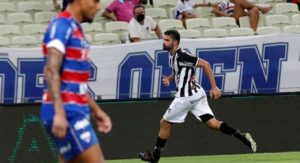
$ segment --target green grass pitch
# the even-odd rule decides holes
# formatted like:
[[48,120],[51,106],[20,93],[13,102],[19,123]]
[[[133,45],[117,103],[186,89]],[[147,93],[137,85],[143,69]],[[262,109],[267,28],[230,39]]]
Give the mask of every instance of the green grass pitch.
[[[282,153],[267,153],[247,154],[227,155],[223,155],[201,156],[192,156],[172,157],[162,157],[160,161],[160,163],[300,163],[300,152],[284,152]],[[144,163],[138,159],[125,159],[123,160],[107,160],[107,163]]]

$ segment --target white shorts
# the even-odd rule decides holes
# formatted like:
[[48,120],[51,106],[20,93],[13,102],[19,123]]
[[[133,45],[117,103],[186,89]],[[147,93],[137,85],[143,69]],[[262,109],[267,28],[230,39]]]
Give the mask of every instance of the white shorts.
[[201,116],[207,114],[214,116],[212,111],[208,104],[208,103],[205,91],[201,88],[200,89],[197,93],[192,96],[184,97],[176,97],[170,105],[163,117],[163,119],[169,122],[178,123],[183,123],[188,113],[189,112],[190,112],[200,121],[202,121],[200,117]]

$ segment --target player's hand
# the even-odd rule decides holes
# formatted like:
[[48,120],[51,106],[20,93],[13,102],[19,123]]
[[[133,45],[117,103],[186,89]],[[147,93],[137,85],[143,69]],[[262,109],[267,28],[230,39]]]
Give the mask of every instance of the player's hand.
[[93,116],[97,126],[99,132],[105,133],[105,134],[110,132],[112,128],[112,123],[110,118],[106,113],[102,112],[98,112],[94,114],[93,115]]
[[220,98],[222,94],[218,87],[215,87],[210,90],[210,95],[211,99],[216,99]]
[[65,116],[65,114],[60,113],[56,113],[54,116],[53,124],[52,129],[52,133],[58,138],[62,139],[66,136],[68,124],[67,120]]
[[165,86],[169,86],[170,85],[170,81],[168,77],[163,75],[162,78],[163,76],[162,82]]

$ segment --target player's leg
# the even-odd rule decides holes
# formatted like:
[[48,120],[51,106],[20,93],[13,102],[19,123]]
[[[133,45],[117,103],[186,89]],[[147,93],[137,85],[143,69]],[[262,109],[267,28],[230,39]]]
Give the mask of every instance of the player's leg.
[[196,118],[206,125],[208,127],[215,130],[218,130],[225,134],[234,136],[240,140],[244,143],[254,152],[256,152],[256,144],[249,133],[243,133],[236,129],[230,126],[226,123],[218,120],[215,118],[211,109],[209,106],[204,89],[203,91],[202,87],[198,93],[202,98],[196,103],[193,109],[192,111],[191,109],[192,114],[194,114]]
[[153,163],[157,163],[160,158],[161,153],[163,150],[168,139],[169,139],[172,125],[172,123],[183,123],[186,117],[189,110],[190,105],[189,100],[183,100],[183,98],[175,98],[165,113],[163,117],[160,121],[160,128],[159,132],[154,149],[151,153],[150,151],[144,152],[140,152],[138,153],[138,157],[142,159],[143,161],[147,161]]
[[104,163],[105,161],[103,153],[99,144],[95,144],[93,145],[70,161],[70,163]]

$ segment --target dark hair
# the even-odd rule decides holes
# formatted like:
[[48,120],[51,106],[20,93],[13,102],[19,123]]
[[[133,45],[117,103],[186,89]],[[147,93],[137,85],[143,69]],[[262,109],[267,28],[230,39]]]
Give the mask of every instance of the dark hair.
[[145,8],[143,5],[137,4],[139,5],[136,5],[133,9],[133,14],[135,10],[135,9],[140,8],[146,9]]
[[68,3],[71,3],[75,1],[76,0],[67,0]]
[[164,35],[167,35],[171,37],[172,39],[173,40],[174,40],[178,41],[178,45],[180,41],[180,35],[178,31],[176,30],[171,29],[173,30],[168,30],[164,32]]

